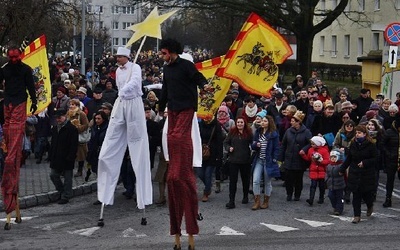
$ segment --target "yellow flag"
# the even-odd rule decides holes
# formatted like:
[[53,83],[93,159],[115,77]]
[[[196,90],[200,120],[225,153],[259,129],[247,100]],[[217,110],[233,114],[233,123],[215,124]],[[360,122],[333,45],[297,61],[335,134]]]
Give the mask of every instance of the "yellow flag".
[[[35,86],[36,93],[36,97],[38,102],[38,108],[35,114],[42,112],[51,102],[51,86],[50,77],[46,47],[46,37],[43,35],[30,44],[25,50],[22,56],[22,61],[28,65],[33,69],[33,74]],[[28,98],[27,103],[27,115],[31,114],[30,110],[31,102],[30,98]]]
[[216,71],[220,66],[225,56],[221,56],[209,60],[198,63],[196,63],[196,67],[207,79],[212,90],[206,92],[202,91],[199,92],[197,116],[200,118],[205,119],[211,118],[217,111],[219,107],[226,95],[229,90],[232,80],[223,77],[215,76]]
[[265,96],[268,95],[270,88],[277,82],[279,68],[277,64],[282,64],[287,58],[293,54],[291,47],[278,32],[256,14],[252,13],[244,24],[236,39],[231,46],[216,74],[221,77],[225,77],[234,80],[249,93]]

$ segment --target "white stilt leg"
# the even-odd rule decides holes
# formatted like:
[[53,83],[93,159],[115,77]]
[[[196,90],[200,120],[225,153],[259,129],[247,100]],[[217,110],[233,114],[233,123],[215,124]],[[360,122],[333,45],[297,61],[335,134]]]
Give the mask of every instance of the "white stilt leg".
[[102,202],[101,208],[100,217],[98,221],[98,226],[103,227],[104,225],[104,221],[103,216],[104,208],[105,204],[103,203]]

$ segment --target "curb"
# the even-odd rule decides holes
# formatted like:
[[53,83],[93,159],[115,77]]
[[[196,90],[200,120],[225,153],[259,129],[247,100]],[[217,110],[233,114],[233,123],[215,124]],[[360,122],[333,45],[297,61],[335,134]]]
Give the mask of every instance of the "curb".
[[[21,197],[19,199],[20,209],[25,209],[31,207],[37,206],[44,205],[55,202],[59,199],[59,195],[58,191],[51,191],[47,193],[43,193]],[[84,184],[73,187],[73,197],[79,196],[92,193],[97,191],[97,181],[92,181],[90,182],[84,183]],[[0,212],[4,212],[4,206],[3,201],[0,200]]]

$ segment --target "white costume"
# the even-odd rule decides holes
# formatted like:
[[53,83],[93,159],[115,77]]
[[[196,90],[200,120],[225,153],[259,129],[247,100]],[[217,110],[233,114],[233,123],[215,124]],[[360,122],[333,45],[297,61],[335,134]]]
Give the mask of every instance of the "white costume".
[[[136,176],[136,195],[138,208],[142,209],[147,205],[152,204],[152,188],[149,149],[149,145],[142,97],[142,89],[141,70],[140,66],[131,62],[127,62],[123,67],[119,67],[116,72],[116,82],[119,92],[112,111],[109,124],[103,144],[99,155],[98,172],[98,180],[97,184],[98,190],[98,200],[107,205],[112,205],[114,200],[114,193],[119,176],[121,166],[126,149],[128,147],[132,166]],[[125,48],[119,48],[116,55],[124,55],[125,50],[129,50]]]

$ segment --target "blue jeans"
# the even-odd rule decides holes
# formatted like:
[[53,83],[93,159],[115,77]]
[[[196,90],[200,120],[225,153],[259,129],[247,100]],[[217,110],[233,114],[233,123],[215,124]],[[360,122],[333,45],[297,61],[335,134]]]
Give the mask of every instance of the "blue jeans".
[[263,159],[257,158],[256,163],[253,170],[253,189],[254,195],[260,195],[261,192],[260,187],[261,177],[263,173],[264,179],[264,194],[268,196],[270,196],[272,191],[271,177],[268,176],[267,171],[264,171],[265,159]]
[[329,198],[332,206],[335,210],[341,214],[342,213],[344,208],[344,204],[343,199],[344,189],[340,189],[336,190],[329,190],[328,195]]
[[204,184],[205,185],[204,192],[207,193],[211,193],[212,181],[212,176],[215,168],[214,166],[204,165],[201,167],[196,167],[195,170],[196,174],[199,178]]

